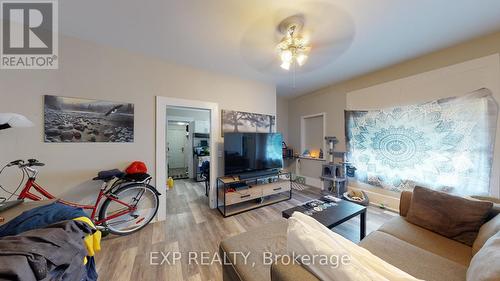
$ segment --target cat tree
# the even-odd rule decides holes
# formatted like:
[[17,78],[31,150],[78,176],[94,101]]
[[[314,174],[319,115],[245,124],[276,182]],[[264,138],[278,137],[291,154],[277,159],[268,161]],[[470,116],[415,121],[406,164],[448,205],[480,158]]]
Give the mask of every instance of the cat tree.
[[[335,152],[335,146],[338,142],[337,138],[333,136],[329,137],[325,137],[328,147],[328,163],[322,165],[322,170],[321,179],[323,182],[323,190],[333,194],[335,196],[340,198],[347,190],[348,179],[347,178],[347,167],[349,164],[346,160],[346,152]],[[335,162],[336,158],[340,159],[339,161]]]

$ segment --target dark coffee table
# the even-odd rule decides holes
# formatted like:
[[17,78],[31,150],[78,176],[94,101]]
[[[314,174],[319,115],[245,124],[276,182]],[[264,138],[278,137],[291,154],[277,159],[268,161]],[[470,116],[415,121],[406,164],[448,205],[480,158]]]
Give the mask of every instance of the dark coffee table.
[[[311,215],[310,216],[318,221],[330,229],[341,224],[346,221],[360,214],[360,241],[364,238],[366,234],[366,212],[367,208],[363,206],[343,200],[336,203],[338,205],[329,207],[323,210],[324,211],[317,212]],[[310,209],[304,205],[300,205],[286,210],[282,212],[282,216],[285,218],[291,217],[293,213],[297,211],[303,213]],[[318,200],[327,201],[323,198],[319,198]]]

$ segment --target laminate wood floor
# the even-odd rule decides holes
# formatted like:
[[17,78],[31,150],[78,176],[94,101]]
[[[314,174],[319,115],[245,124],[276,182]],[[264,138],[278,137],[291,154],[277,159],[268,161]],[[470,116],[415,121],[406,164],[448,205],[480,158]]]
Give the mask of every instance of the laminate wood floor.
[[[309,188],[299,191],[294,190],[291,200],[264,207],[223,219],[219,211],[208,208],[208,198],[204,196],[205,188],[203,183],[198,183],[187,180],[176,180],[174,189],[167,192],[167,220],[151,224],[138,232],[125,237],[109,236],[102,240],[102,250],[96,257],[96,264],[99,275],[99,280],[107,281],[116,280],[120,281],[179,280],[222,280],[221,265],[216,263],[212,265],[190,264],[186,262],[177,262],[173,264],[151,265],[151,252],[155,252],[152,262],[161,263],[162,255],[156,252],[180,252],[183,256],[183,261],[187,259],[188,252],[208,252],[210,260],[218,250],[219,242],[227,237],[235,235],[257,226],[279,219],[282,211],[289,208],[319,197],[319,190],[315,188]],[[373,207],[369,207],[367,215],[367,235],[396,214]],[[355,242],[359,242],[359,215],[332,230]]]

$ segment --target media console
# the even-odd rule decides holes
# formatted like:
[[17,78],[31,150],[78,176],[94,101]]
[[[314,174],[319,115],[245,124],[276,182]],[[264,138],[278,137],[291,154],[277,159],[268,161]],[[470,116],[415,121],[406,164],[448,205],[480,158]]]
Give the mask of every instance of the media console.
[[221,214],[226,217],[264,206],[291,199],[292,195],[292,189],[291,174],[287,172],[279,172],[274,174],[242,178],[239,176],[227,176],[217,178],[217,207]]

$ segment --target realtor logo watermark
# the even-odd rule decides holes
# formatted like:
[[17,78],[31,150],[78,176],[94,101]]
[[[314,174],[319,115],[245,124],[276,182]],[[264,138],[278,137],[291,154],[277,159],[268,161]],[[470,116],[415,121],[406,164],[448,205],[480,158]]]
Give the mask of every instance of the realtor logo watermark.
[[0,68],[5,69],[58,69],[58,17],[57,0],[51,1],[1,1],[1,14],[3,20],[1,38]]

